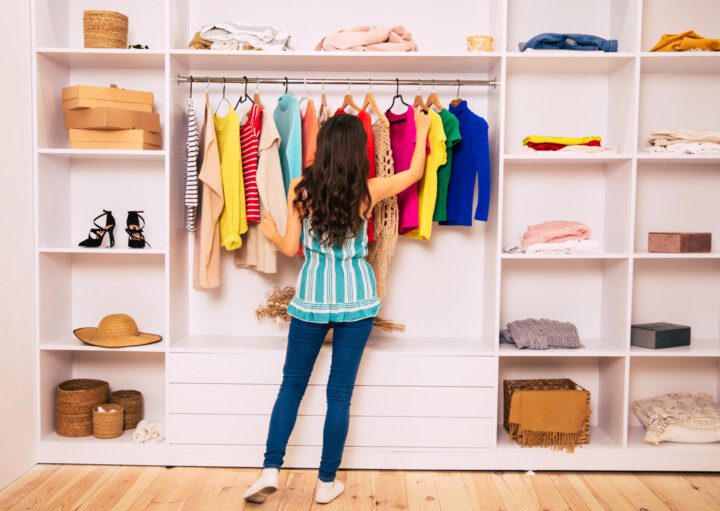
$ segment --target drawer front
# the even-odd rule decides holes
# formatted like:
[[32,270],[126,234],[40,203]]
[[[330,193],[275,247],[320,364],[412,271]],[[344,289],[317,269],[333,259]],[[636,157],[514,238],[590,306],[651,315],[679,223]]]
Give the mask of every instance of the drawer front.
[[[352,417],[346,445],[358,447],[410,447],[485,448],[493,446],[496,430],[494,422],[491,418],[446,418],[390,417]],[[170,414],[169,439],[171,443],[182,444],[257,445],[265,445],[269,422],[269,415],[202,415]],[[318,416],[299,416],[288,445],[303,446],[322,446],[324,417]]]
[[[351,410],[352,416],[446,417],[492,417],[496,408],[496,390],[489,387],[457,387],[357,386],[353,394]],[[279,385],[205,384],[171,384],[169,388],[168,407],[170,413],[191,414],[233,414],[266,415],[270,414],[279,389]],[[309,385],[301,404],[299,415],[324,415],[326,411],[326,387],[322,385]]]
[[[456,386],[467,386],[496,387],[496,365],[493,357],[423,356],[388,354],[375,351],[365,353],[357,378],[357,385]],[[282,369],[284,362],[284,353],[280,352],[243,354],[171,353],[168,357],[168,376],[171,383],[227,383],[250,384],[279,384],[282,379]],[[316,362],[310,384],[326,384],[329,374],[331,357],[329,353],[321,353]]]

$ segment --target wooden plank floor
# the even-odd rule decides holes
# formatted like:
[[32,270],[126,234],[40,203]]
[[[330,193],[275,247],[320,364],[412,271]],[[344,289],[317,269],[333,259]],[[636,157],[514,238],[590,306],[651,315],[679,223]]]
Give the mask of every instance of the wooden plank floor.
[[312,502],[317,471],[305,470],[281,470],[280,490],[263,505],[246,504],[241,496],[258,474],[258,469],[229,469],[225,468],[39,465],[0,492],[0,510],[67,510],[90,511],[119,510],[197,510],[201,511],[232,510],[313,511],[417,510],[462,511],[601,510],[610,511],[637,510],[656,511],[672,510],[683,511],[720,510],[720,474],[700,474],[569,473],[541,472],[534,475],[517,472],[340,471],[338,477],[346,483],[346,493],[327,506]]

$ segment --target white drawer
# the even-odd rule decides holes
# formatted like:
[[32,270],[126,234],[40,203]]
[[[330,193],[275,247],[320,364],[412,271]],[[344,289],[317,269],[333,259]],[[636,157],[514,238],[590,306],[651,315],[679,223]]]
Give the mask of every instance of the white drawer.
[[[488,387],[458,387],[356,386],[352,399],[351,416],[447,417],[492,417],[496,408],[496,389]],[[207,384],[170,384],[168,398],[169,413],[202,414],[253,414],[270,415],[279,387],[279,385]],[[326,411],[325,385],[309,385],[301,404],[299,415],[324,415]]]
[[[496,387],[496,365],[493,357],[468,356],[427,356],[387,354],[370,350],[363,358],[357,380],[357,385],[458,386]],[[232,354],[200,353],[169,353],[168,358],[168,376],[171,383],[227,383],[250,384],[279,384],[282,379],[284,352]],[[318,356],[310,383],[326,384],[329,374],[331,357],[329,353],[322,353]]]
[[[360,447],[412,447],[485,448],[493,446],[496,430],[494,422],[491,418],[446,418],[390,417],[352,417],[346,445]],[[171,414],[168,431],[170,443],[181,444],[260,445],[265,445],[270,416],[262,415],[201,415]],[[318,416],[299,416],[288,445],[318,446],[322,445],[324,417]]]

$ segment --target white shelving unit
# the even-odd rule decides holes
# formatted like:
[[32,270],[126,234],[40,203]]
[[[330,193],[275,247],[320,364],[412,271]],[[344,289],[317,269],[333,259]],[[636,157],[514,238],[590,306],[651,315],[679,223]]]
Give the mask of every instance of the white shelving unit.
[[[384,78],[497,78],[499,88],[462,88],[460,94],[490,125],[492,196],[489,221],[469,228],[434,227],[431,242],[402,239],[392,266],[383,315],[406,324],[408,331],[371,337],[358,379],[344,464],[347,468],[611,470],[720,470],[720,445],[648,445],[629,405],[633,400],[672,391],[698,391],[720,396],[720,246],[708,254],[648,254],[647,232],[657,230],[711,231],[720,240],[720,156],[643,154],[642,145],[651,129],[719,127],[720,53],[655,54],[647,52],[661,34],[691,28],[712,37],[720,11],[715,0],[614,0],[590,4],[564,0],[461,0],[418,10],[416,2],[369,0],[364,8],[375,24],[405,23],[421,46],[419,53],[322,53],[312,50],[322,35],[358,23],[355,11],[313,2],[252,3],[252,20],[270,22],[291,32],[294,51],[282,53],[196,51],[185,48],[195,31],[208,22],[247,19],[249,4],[224,0],[33,0],[34,146],[38,424],[38,460],[53,463],[259,466],[270,409],[280,383],[286,328],[256,321],[253,311],[272,287],[294,283],[300,262],[284,258],[273,277],[234,267],[231,254],[222,254],[223,287],[208,293],[191,289],[192,237],[184,230],[183,191],[187,86],[175,83],[177,74]],[[79,83],[152,90],[161,120],[164,149],[157,151],[70,150],[58,98],[61,87]],[[542,449],[520,449],[501,428],[504,378],[570,377],[592,393],[591,442],[570,455]],[[54,389],[62,380],[97,376],[115,388],[136,388],[146,396],[145,416],[165,421],[168,439],[156,445],[135,445],[128,432],[116,440],[62,438],[54,432]],[[588,222],[605,252],[579,255],[504,254],[525,226],[557,217]],[[286,458],[286,466],[314,467],[319,459],[324,396],[331,347],[321,351]],[[584,349],[526,352],[497,342],[498,331],[509,321],[531,316],[570,320],[579,327]],[[75,327],[93,325],[113,311],[131,313],[143,331],[162,333],[162,343],[109,351],[80,343],[71,333]],[[76,246],[102,208],[112,210],[121,227],[127,210],[144,209],[150,250],[130,250],[120,234],[115,249],[82,250]],[[130,42],[149,44],[150,50],[98,50],[82,48],[82,10],[92,8],[116,9],[130,16]],[[585,32],[619,40],[618,54],[520,53],[517,44],[540,32]],[[601,135],[619,154],[531,156],[513,153],[526,134]],[[692,346],[656,351],[630,347],[630,324],[667,320],[693,326]],[[493,34],[496,46],[493,53],[466,53],[465,35]],[[269,111],[283,87],[262,85],[260,91]],[[202,120],[205,87],[194,85],[196,115]],[[388,105],[394,89],[375,87],[380,105]],[[327,87],[331,105],[339,103],[345,87]],[[445,104],[456,95],[455,88],[437,88]],[[210,86],[211,108],[219,103],[220,87]],[[233,104],[241,87],[227,86]],[[307,95],[316,99],[321,88],[308,86]],[[406,87],[402,92],[411,100],[417,88]]]

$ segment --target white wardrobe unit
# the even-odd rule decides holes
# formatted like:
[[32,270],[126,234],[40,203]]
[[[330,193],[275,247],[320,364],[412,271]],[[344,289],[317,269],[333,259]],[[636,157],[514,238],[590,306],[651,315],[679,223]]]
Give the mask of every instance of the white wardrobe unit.
[[[662,33],[690,29],[716,37],[720,8],[715,1],[618,0],[598,2],[509,0],[457,0],[449,4],[370,0],[355,10],[327,1],[249,3],[225,0],[35,0],[33,4],[38,396],[38,457],[40,462],[260,466],[269,416],[281,377],[287,327],[257,321],[252,313],[274,286],[293,285],[301,262],[284,258],[273,277],[234,267],[231,254],[223,254],[221,288],[213,291],[192,290],[192,236],[184,230],[185,112],[190,86],[176,83],[177,75],[438,79],[498,79],[498,88],[462,87],[458,93],[490,124],[492,192],[489,221],[469,228],[434,226],[431,242],[401,239],[391,267],[383,316],[408,325],[405,333],[373,334],[362,364],[351,411],[351,428],[343,463],[344,468],[637,470],[720,470],[720,445],[644,444],[642,428],[628,408],[633,400],[673,391],[720,392],[720,157],[647,155],[640,150],[651,129],[716,127],[720,116],[720,53],[660,54],[646,53]],[[163,125],[163,151],[68,150],[59,96],[61,88],[72,84],[109,85],[153,91]],[[502,380],[571,377],[592,393],[591,441],[572,454],[518,447],[502,429]],[[106,379],[113,389],[134,388],[145,395],[145,417],[164,420],[168,438],[156,445],[135,445],[129,432],[115,440],[58,437],[53,428],[56,384],[77,376]],[[280,54],[187,50],[187,43],[203,24],[230,20],[273,24],[291,32],[294,51]],[[525,226],[560,217],[587,222],[605,252],[576,256],[503,254],[502,247],[513,243]],[[319,461],[331,344],[322,349],[286,456],[286,466],[315,467]],[[320,53],[312,50],[322,36],[359,23],[406,25],[420,46],[418,53]],[[585,349],[525,352],[497,342],[498,332],[510,320],[544,316],[577,324]],[[81,249],[76,246],[102,208],[111,209],[122,226],[127,210],[144,209],[151,250],[129,250],[122,235],[114,249]],[[84,345],[72,336],[73,327],[96,325],[104,314],[131,313],[143,331],[162,333],[162,343],[112,351]],[[117,9],[130,17],[129,43],[149,44],[149,51],[83,49],[82,11],[93,8]],[[620,40],[618,54],[518,53],[518,43],[542,32],[583,32]],[[600,135],[618,154],[529,156],[514,153],[525,134]],[[665,320],[693,326],[692,346],[655,352],[630,347],[630,324]],[[648,254],[646,233],[653,230],[711,231],[715,240],[711,254]],[[494,53],[466,53],[466,35],[493,34]],[[268,115],[284,87],[262,84],[259,89]],[[196,116],[203,119],[205,84],[193,85]],[[331,106],[339,105],[346,86],[326,86]],[[388,107],[395,89],[375,86],[379,104]],[[445,105],[457,95],[456,87],[437,88]],[[212,111],[221,99],[220,85],[209,86]],[[227,85],[227,97],[234,105],[243,87]],[[418,87],[402,87],[405,100],[411,103]],[[308,85],[306,95],[318,101],[321,87]],[[350,86],[359,101],[368,86]],[[292,84],[289,91],[302,96],[304,87]]]

